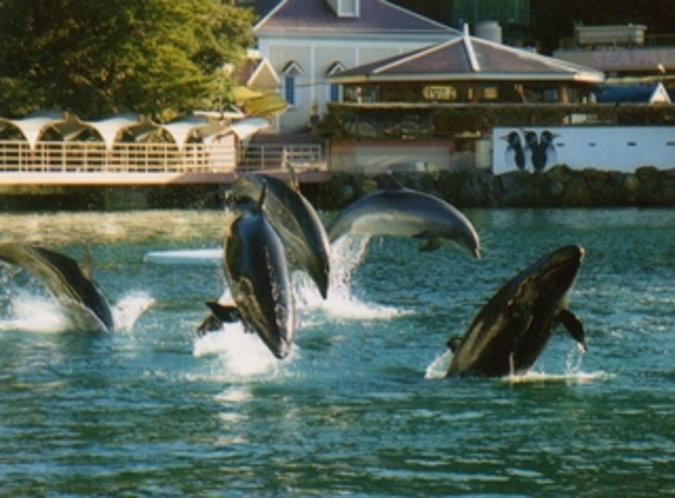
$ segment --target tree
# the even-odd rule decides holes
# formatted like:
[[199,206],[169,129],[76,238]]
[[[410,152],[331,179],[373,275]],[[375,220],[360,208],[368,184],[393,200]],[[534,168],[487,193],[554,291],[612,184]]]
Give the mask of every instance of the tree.
[[0,116],[14,116],[45,108],[54,108],[73,112],[82,117],[92,118],[115,112],[134,111],[162,119],[168,119],[193,109],[211,105],[218,96],[226,98],[232,86],[231,78],[222,68],[227,64],[238,64],[243,60],[247,48],[253,45],[253,12],[235,6],[233,0],[0,0],[0,91],[3,97],[0,103]]

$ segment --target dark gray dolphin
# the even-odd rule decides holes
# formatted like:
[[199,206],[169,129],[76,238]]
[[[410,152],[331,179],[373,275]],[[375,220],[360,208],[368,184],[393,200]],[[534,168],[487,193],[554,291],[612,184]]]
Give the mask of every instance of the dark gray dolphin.
[[0,259],[21,267],[36,277],[49,291],[52,295],[66,310],[74,325],[84,330],[97,331],[114,331],[114,324],[112,314],[107,300],[95,282],[91,279],[91,258],[87,250],[85,261],[82,265],[66,255],[40,247],[16,243],[1,243],[0,248]]
[[545,347],[556,324],[562,323],[585,352],[585,333],[580,320],[567,307],[567,296],[576,279],[585,252],[579,245],[568,245],[555,250],[521,272],[503,286],[487,303],[477,315],[462,338],[451,338],[447,345],[454,353],[447,375],[465,375],[502,376],[526,371],[532,366]]
[[[239,208],[242,214],[235,214],[232,221],[227,228],[224,240],[224,270],[236,308],[236,315],[226,307],[222,311],[223,322],[240,318],[247,330],[255,331],[276,357],[281,359],[287,355],[295,333],[295,308],[289,271],[283,244],[279,236],[268,221],[262,208],[266,195],[266,184],[263,184],[258,204],[248,208]],[[213,314],[218,317],[221,311]]]
[[329,261],[330,247],[325,229],[314,207],[300,192],[291,170],[292,177],[290,183],[275,177],[257,173],[247,174],[239,177],[232,187],[232,195],[236,198],[247,198],[255,202],[259,199],[264,183],[267,189],[265,205],[266,217],[279,235],[289,252],[290,262],[308,273],[317,286],[323,298],[327,297],[329,282]]
[[399,184],[393,184],[384,189],[376,191],[354,202],[345,209],[333,220],[328,229],[328,236],[331,243],[350,233],[359,233],[371,235],[384,235],[419,238],[428,241],[420,248],[424,250],[436,250],[445,239],[478,258],[480,257],[480,245],[479,238],[471,222],[456,208],[438,197],[404,187]]

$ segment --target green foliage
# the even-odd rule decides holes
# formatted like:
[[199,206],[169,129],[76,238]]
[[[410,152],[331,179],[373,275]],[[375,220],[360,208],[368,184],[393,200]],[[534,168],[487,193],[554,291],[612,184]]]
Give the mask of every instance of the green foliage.
[[84,118],[100,117],[113,112],[133,111],[166,120],[196,108],[208,107],[220,96],[226,99],[233,84],[222,66],[242,62],[247,48],[253,45],[253,13],[235,6],[233,0],[0,0],[0,112],[1,116],[20,116],[39,109],[54,108],[73,112]]

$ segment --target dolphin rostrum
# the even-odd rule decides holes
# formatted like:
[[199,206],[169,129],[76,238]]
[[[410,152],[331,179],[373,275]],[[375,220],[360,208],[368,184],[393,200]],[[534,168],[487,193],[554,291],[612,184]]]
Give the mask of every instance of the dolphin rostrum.
[[328,236],[331,243],[350,233],[361,233],[371,235],[384,235],[419,238],[427,240],[420,250],[434,250],[442,245],[443,239],[447,240],[476,257],[480,258],[480,245],[479,238],[471,222],[457,209],[447,202],[435,196],[410,189],[397,183],[374,192],[352,203],[333,220],[328,229]]
[[279,236],[268,221],[262,208],[266,197],[266,183],[263,184],[257,205],[244,208],[239,204],[235,209],[242,212],[231,214],[232,221],[226,229],[224,240],[224,270],[236,308],[207,302],[213,313],[200,327],[204,332],[214,328],[214,321],[233,321],[240,319],[247,330],[256,332],[275,356],[280,359],[287,357],[295,332],[295,308],[289,271],[283,244]]
[[232,195],[236,198],[246,198],[255,202],[259,199],[263,184],[265,184],[267,189],[265,205],[266,218],[278,233],[289,253],[290,262],[308,273],[317,286],[323,298],[327,297],[329,282],[329,263],[330,247],[324,226],[313,206],[301,193],[291,169],[291,179],[290,183],[269,175],[253,173],[240,176],[232,187]]
[[566,245],[545,256],[507,282],[487,303],[476,316],[464,336],[449,339],[448,346],[454,353],[446,376],[461,375],[502,376],[527,371],[535,362],[547,344],[556,324],[562,323],[584,351],[586,350],[585,333],[581,321],[567,308],[567,296],[576,279],[584,254],[584,249],[577,245]]
[[81,264],[66,255],[40,247],[17,243],[1,243],[0,248],[0,259],[23,268],[37,278],[67,312],[69,317],[78,328],[91,331],[114,331],[114,323],[110,307],[107,300],[96,283],[91,277],[91,256],[89,252],[85,252],[85,261]]

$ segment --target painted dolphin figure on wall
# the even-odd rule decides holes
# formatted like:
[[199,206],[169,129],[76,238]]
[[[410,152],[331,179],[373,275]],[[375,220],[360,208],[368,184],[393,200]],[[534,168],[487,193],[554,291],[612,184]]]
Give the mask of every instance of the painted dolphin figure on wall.
[[505,152],[505,156],[507,165],[515,165],[520,170],[526,170],[526,159],[521,140],[520,134],[516,131],[512,131],[504,136],[499,138],[506,140],[508,144]]
[[247,330],[256,332],[275,356],[280,359],[287,357],[295,332],[296,325],[294,299],[284,247],[281,239],[267,219],[262,208],[266,197],[266,183],[263,183],[260,198],[257,204],[248,208],[236,207],[241,213],[234,216],[226,231],[224,239],[224,270],[236,308],[236,314],[231,307],[224,307],[215,303],[209,304],[215,317],[223,321],[241,320]]
[[411,237],[427,240],[420,250],[435,250],[442,245],[443,240],[447,240],[476,257],[480,259],[480,241],[475,229],[469,220],[456,208],[438,197],[404,187],[396,182],[357,200],[340,213],[328,227],[328,236],[331,244],[349,233]]
[[557,160],[557,156],[554,141],[559,135],[555,134],[548,130],[543,130],[538,138],[536,132],[532,131],[528,131],[524,132],[526,147],[526,153],[529,157],[535,172],[542,172],[548,166],[554,164]]
[[301,193],[291,169],[291,179],[290,183],[275,177],[258,173],[247,174],[239,177],[232,187],[232,194],[237,198],[247,198],[255,202],[259,199],[264,184],[267,188],[265,206],[266,218],[278,233],[289,252],[290,261],[302,270],[306,271],[316,284],[323,298],[326,299],[328,290],[330,266],[329,262],[330,246],[324,226],[313,206]]
[[91,331],[114,331],[114,323],[110,307],[106,298],[91,276],[91,256],[87,250],[83,265],[63,254],[40,247],[17,243],[1,243],[0,248],[0,259],[23,268],[37,278],[67,312],[74,324],[81,329]]
[[562,323],[584,351],[586,350],[585,334],[582,322],[567,308],[567,296],[576,279],[585,252],[579,245],[567,245],[552,252],[521,272],[508,282],[491,298],[474,319],[464,336],[450,339],[447,345],[454,353],[446,376],[460,375],[501,376],[523,372],[531,368],[547,344],[556,324]]

